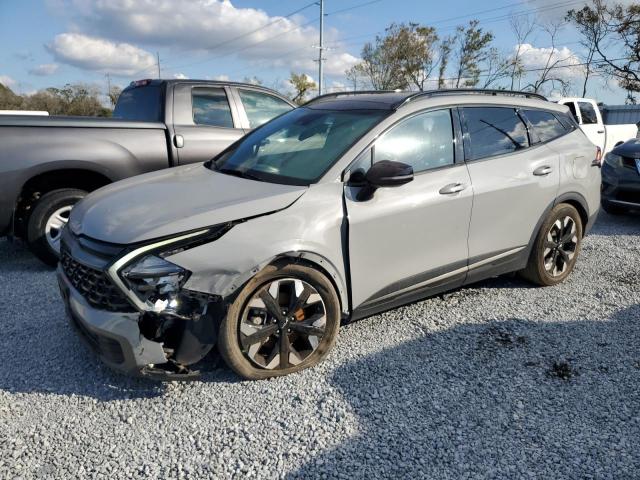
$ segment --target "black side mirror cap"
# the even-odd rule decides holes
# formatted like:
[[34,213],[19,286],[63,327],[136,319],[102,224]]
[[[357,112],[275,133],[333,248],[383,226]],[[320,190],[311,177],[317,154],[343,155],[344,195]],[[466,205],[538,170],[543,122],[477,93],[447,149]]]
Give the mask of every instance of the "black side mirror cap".
[[399,162],[385,160],[374,163],[364,176],[364,185],[356,195],[357,201],[365,201],[371,199],[377,188],[384,187],[395,187],[403,185],[412,181],[414,177],[414,174],[412,166]]
[[366,180],[368,184],[376,188],[401,186],[413,180],[414,174],[412,166],[399,162],[387,160],[383,160],[373,164],[366,174]]

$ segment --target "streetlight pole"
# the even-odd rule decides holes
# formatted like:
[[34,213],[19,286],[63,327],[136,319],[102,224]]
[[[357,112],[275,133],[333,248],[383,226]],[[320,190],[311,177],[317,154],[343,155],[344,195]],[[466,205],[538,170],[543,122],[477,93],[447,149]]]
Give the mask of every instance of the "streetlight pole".
[[318,77],[318,94],[322,96],[323,88],[323,37],[324,15],[324,0],[319,0],[320,12],[319,37],[319,55],[318,62],[319,66]]

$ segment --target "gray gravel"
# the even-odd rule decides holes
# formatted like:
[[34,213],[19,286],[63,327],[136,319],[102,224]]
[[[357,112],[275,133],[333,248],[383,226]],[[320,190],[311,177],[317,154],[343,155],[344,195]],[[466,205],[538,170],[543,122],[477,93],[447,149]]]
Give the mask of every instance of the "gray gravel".
[[179,384],[159,384],[120,376],[103,367],[68,328],[52,272],[35,261],[21,245],[0,241],[0,384],[0,478],[94,477],[101,478],[291,477],[360,478],[639,478],[640,463],[640,216],[613,218],[603,214],[585,245],[575,273],[562,286],[539,289],[513,278],[499,278],[351,324],[342,329],[336,349],[325,363],[310,371],[271,381],[243,382],[212,358],[202,381]]

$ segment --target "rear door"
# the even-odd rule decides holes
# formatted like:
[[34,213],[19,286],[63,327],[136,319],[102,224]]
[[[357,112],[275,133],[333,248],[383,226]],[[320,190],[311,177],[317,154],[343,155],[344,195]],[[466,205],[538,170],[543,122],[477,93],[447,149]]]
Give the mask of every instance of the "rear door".
[[452,113],[448,108],[419,113],[401,121],[381,135],[370,148],[364,152],[350,169],[352,179],[356,173],[360,176],[375,162],[385,160],[399,161],[413,166],[415,176],[413,181],[398,187],[379,188],[369,200],[358,200],[357,195],[361,187],[345,185],[345,195],[349,226],[348,242],[353,306],[364,308],[386,302],[445,285],[450,288],[460,285],[464,279],[468,252],[467,239],[473,194],[468,173],[455,139],[460,136],[459,122],[452,119]]
[[514,107],[472,106],[461,108],[465,132],[465,155],[474,191],[474,199],[469,232],[469,279],[473,280],[475,274],[487,269],[498,268],[521,255],[530,241],[539,220],[549,205],[555,200],[559,187],[559,156],[536,138],[530,140],[525,122]]
[[242,127],[238,110],[231,96],[229,88],[224,86],[209,86],[194,84],[179,84],[174,87],[174,135],[172,140],[177,148],[179,163],[184,164],[206,161],[214,157],[232,143],[244,135],[245,131]]

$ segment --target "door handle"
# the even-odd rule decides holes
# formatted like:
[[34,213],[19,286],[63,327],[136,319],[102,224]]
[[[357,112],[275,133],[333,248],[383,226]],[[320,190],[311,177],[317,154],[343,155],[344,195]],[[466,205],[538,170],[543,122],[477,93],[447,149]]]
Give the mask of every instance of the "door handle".
[[597,132],[598,134],[602,134],[606,132],[603,130],[598,130]]
[[174,144],[176,147],[177,148],[183,148],[184,146],[184,139],[182,135],[178,134],[174,135]]
[[462,191],[466,188],[466,185],[461,183],[451,183],[441,188],[439,191],[440,194],[446,195],[458,193]]
[[536,176],[545,176],[550,174],[553,170],[550,166],[541,166],[537,168],[536,168],[533,173]]

